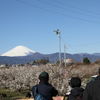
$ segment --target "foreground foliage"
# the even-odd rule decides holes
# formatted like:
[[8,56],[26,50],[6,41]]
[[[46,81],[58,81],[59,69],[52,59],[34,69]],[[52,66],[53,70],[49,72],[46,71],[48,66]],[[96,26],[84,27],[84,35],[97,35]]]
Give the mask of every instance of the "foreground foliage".
[[[27,94],[28,90],[23,90],[23,91],[19,93],[15,91],[12,92],[8,89],[0,89],[0,100],[15,100],[21,98],[25,98],[26,92]],[[6,97],[2,97],[2,94],[6,94]]]

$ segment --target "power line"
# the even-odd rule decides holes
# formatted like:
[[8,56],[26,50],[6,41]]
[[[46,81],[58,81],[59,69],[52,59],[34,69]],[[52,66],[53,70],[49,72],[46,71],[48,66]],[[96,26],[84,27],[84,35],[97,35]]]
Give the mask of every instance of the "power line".
[[75,51],[78,52],[80,52],[73,47],[76,47],[87,46],[95,44],[100,43],[100,40],[99,42],[95,42],[93,43],[80,45],[74,46],[72,46],[65,42],[67,41],[64,40],[60,37],[63,41],[65,43],[71,48]]
[[72,47],[77,47],[86,46],[93,45],[99,43],[100,43],[100,41],[98,42],[97,42],[86,44],[74,46]]
[[74,51],[79,52],[79,51],[75,49],[67,43],[66,42],[65,40],[64,40],[60,37],[68,46],[74,50]]
[[40,7],[39,7],[35,5],[30,4],[19,0],[15,0],[19,2],[27,5],[30,6],[43,10],[53,13],[64,16],[71,18],[72,18],[84,21],[93,23],[100,24],[100,22],[93,21],[80,18],[67,15],[68,14],[64,14],[53,11]]
[[[100,24],[100,22],[96,22],[92,21],[79,18],[74,17],[67,15],[56,12],[49,10],[48,10],[44,8],[39,7],[28,3],[18,0],[15,0],[21,3],[26,4],[26,5],[38,8],[49,12],[54,13],[65,16],[77,19],[90,22]],[[78,52],[80,51],[78,51],[71,46],[67,43],[65,41],[66,44],[74,50]],[[85,44],[86,47],[86,45],[90,45],[91,44]],[[84,45],[80,45],[80,46],[84,46]],[[92,43],[91,46],[93,44],[95,43]],[[64,41],[62,38],[61,39]]]
[[55,0],[52,0],[52,1],[60,4],[65,5],[69,7],[73,8],[87,12],[95,14],[100,15],[100,13],[98,13],[90,11],[76,7],[63,3],[60,2]]
[[66,10],[79,14],[91,17],[96,18],[100,18],[100,17],[94,16],[93,16],[86,14],[75,11],[68,9],[58,6],[52,4],[39,0],[38,1],[43,3],[46,4],[56,7],[61,9]]

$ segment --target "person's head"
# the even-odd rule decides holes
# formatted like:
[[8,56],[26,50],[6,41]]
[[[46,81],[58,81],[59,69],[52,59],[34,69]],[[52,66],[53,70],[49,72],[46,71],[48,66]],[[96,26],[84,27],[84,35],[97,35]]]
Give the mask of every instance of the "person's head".
[[42,72],[39,76],[39,80],[42,81],[48,82],[49,78],[49,74],[46,72]]
[[78,77],[73,77],[70,82],[70,86],[73,88],[82,86],[81,85],[81,79]]
[[27,92],[26,94],[26,98],[30,98],[31,97],[31,93]]

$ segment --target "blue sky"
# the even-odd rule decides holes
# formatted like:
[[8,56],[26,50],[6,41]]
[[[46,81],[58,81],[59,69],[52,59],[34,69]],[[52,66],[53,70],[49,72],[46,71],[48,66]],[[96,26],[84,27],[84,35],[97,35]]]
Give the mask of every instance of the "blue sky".
[[28,48],[40,53],[44,54],[48,54],[52,53],[59,52],[58,37],[56,34],[53,30],[59,29],[62,32],[60,33],[61,39],[61,52],[64,52],[64,44],[66,44],[66,53],[72,53],[70,54],[79,53],[94,53],[99,52],[100,54],[100,0],[0,0],[0,55],[14,48],[15,47],[20,45],[28,47]]

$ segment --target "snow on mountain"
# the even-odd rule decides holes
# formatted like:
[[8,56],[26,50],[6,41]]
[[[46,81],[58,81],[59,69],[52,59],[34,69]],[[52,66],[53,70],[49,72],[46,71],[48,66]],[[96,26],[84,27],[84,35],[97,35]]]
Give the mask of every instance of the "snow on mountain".
[[0,56],[7,56],[11,57],[20,56],[27,56],[32,54],[36,52],[24,46],[18,46],[5,53]]

